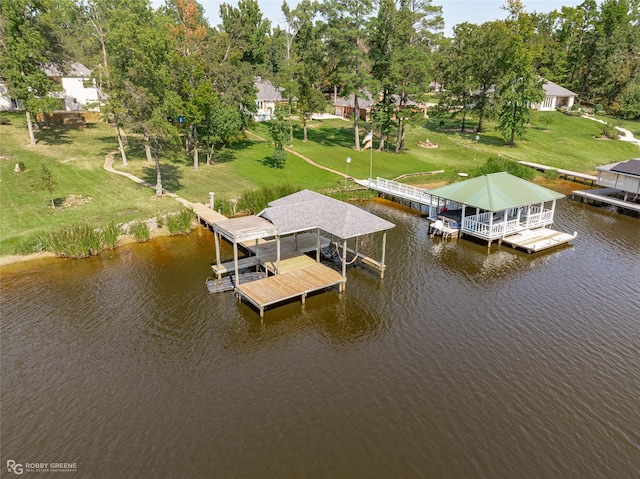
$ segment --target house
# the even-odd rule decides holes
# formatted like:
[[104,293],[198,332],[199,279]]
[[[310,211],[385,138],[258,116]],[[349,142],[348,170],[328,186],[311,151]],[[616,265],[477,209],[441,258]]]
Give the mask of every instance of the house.
[[543,87],[545,94],[545,98],[543,102],[538,104],[534,104],[532,107],[540,111],[553,111],[560,108],[572,109],[577,94],[565,88],[550,81],[545,81]]
[[460,236],[467,235],[486,241],[490,247],[492,241],[497,240],[499,244],[503,242],[533,252],[568,242],[576,236],[555,231],[547,228],[553,223],[556,201],[565,196],[561,194],[504,172],[500,172],[481,176],[430,190],[429,220],[449,228],[445,231],[458,230]]
[[[334,115],[339,116],[342,118],[352,118],[355,111],[355,95],[352,94],[348,97],[337,98],[334,104]],[[372,99],[371,94],[367,92],[364,96],[358,96],[358,114],[360,119],[368,122],[371,109],[374,103]]]
[[283,98],[281,93],[283,89],[275,87],[270,81],[262,79],[258,76],[255,81],[255,87],[258,91],[256,95],[256,112],[253,119],[258,122],[270,120],[277,106],[281,104],[288,104],[288,99]]
[[[51,96],[60,100],[60,110],[71,111],[79,111],[84,110],[95,111],[99,111],[99,102],[104,97],[97,87],[93,78],[91,78],[91,71],[82,64],[75,62],[71,62],[63,71],[53,66],[49,66],[45,68],[45,72],[50,79],[60,86],[60,91],[52,92]],[[0,110],[19,110],[23,109],[19,102],[8,95],[8,89],[6,85],[0,82]]]

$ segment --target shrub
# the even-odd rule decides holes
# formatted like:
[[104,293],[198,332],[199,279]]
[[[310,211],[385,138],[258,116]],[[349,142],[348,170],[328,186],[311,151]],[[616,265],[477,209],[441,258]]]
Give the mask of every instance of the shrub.
[[535,178],[535,173],[533,169],[524,165],[522,165],[514,161],[499,157],[488,158],[485,164],[475,169],[473,176],[480,176],[493,173],[502,172],[506,172],[520,178],[529,180]]
[[122,231],[121,226],[113,222],[105,226],[102,230],[102,235],[104,244],[107,249],[113,249],[117,246],[118,238]]
[[146,222],[140,221],[136,221],[129,225],[129,233],[139,242],[147,242],[150,238],[150,232],[149,227]]
[[604,137],[611,139],[617,139],[618,137],[618,132],[614,125],[610,123],[605,123],[601,124],[601,136]]
[[558,171],[554,170],[549,170],[549,169],[544,172],[546,178],[552,180],[550,179],[555,179],[559,178],[559,174]]
[[186,209],[176,213],[167,215],[166,222],[167,222],[167,226],[171,235],[177,235],[179,234],[184,235],[189,233],[192,229],[193,221],[195,216],[193,210]]
[[238,201],[238,209],[253,214],[257,214],[258,213],[268,206],[268,203],[274,200],[291,194],[300,190],[296,187],[289,184],[284,184],[272,187],[264,187],[258,190],[246,190]]
[[158,214],[156,216],[156,223],[158,228],[161,228],[165,226],[165,218],[162,216]]

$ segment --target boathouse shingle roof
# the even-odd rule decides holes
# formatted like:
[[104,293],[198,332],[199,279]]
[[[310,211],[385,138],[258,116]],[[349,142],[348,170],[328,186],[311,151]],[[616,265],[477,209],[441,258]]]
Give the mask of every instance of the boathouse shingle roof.
[[500,172],[481,176],[430,190],[429,193],[435,196],[451,200],[463,204],[494,212],[553,200],[563,198],[564,195],[509,174],[505,172]]
[[269,207],[258,215],[270,220],[278,229],[280,235],[310,230],[317,228],[342,239],[348,239],[393,228],[394,224],[352,205],[309,190],[304,190],[271,202]]

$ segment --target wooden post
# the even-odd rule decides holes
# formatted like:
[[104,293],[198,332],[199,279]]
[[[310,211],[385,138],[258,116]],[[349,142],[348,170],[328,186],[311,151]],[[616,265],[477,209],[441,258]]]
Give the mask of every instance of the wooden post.
[[220,269],[221,264],[220,261],[220,244],[219,235],[218,233],[214,231],[214,237],[216,256],[216,263],[218,270],[217,268],[218,273],[217,274],[219,280],[221,278]]
[[382,249],[381,265],[382,265],[381,271],[381,275],[380,276],[382,280],[384,276],[385,265],[386,247],[386,237],[387,233],[386,231],[383,232]]
[[342,265],[342,275],[345,280],[346,280],[346,256],[347,244],[347,240],[345,239],[343,243]]
[[256,271],[258,271],[259,265],[260,264],[259,259],[259,241],[256,237],[255,243],[256,257],[256,262],[255,267],[256,265]]
[[276,262],[276,274],[279,274],[280,266],[280,258],[281,254],[280,247],[280,236],[276,234],[277,255]]
[[317,235],[316,254],[316,262],[320,262],[320,253],[321,247],[320,234],[320,230],[318,227],[317,231]]
[[234,258],[235,284],[236,282],[235,286],[237,286],[240,284],[239,279],[238,257],[238,251],[237,242],[234,240],[233,246]]

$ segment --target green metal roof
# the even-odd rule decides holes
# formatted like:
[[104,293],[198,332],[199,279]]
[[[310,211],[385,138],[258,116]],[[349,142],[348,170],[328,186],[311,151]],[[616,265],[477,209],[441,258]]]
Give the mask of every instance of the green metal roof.
[[498,211],[563,198],[564,195],[509,174],[505,172],[500,172],[486,175],[455,183],[429,190],[430,194],[460,203],[490,211]]

